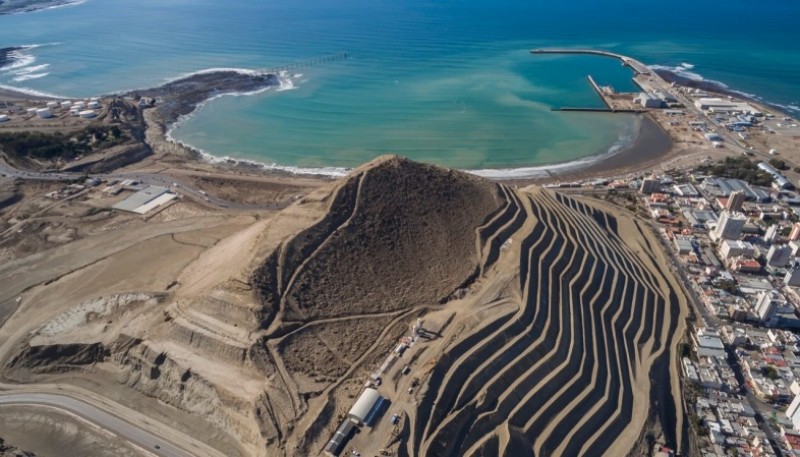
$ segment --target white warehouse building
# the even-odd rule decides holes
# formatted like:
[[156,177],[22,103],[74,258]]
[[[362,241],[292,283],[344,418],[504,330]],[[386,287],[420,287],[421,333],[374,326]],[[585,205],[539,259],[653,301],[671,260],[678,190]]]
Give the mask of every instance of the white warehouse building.
[[383,400],[383,398],[376,389],[367,387],[349,411],[348,416],[359,424],[368,424],[373,412],[379,407]]

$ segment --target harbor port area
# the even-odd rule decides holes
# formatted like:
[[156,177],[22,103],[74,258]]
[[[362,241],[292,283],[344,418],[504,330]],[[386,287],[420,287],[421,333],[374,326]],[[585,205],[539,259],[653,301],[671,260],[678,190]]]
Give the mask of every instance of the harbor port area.
[[690,168],[698,164],[731,156],[744,156],[765,162],[774,160],[785,164],[783,170],[789,180],[800,182],[800,124],[787,113],[779,108],[737,93],[699,82],[686,80],[667,71],[655,71],[637,59],[604,50],[547,48],[530,50],[533,56],[547,54],[580,55],[594,55],[618,60],[632,71],[632,80],[640,92],[616,92],[612,87],[600,85],[591,75],[587,75],[588,82],[604,103],[605,108],[553,107],[557,111],[581,111],[607,113],[639,113],[651,120],[667,135],[672,143],[666,155],[650,165],[662,170]]
[[670,85],[656,74],[645,64],[633,58],[612,52],[600,50],[584,49],[547,48],[530,50],[532,54],[593,55],[612,58],[620,61],[622,65],[630,68],[633,73],[633,83],[640,88],[640,92],[618,92],[611,86],[599,85],[591,75],[586,76],[588,81],[603,102],[606,108],[563,107],[555,107],[554,110],[565,111],[613,112],[620,113],[642,113],[650,110],[677,106],[677,100],[669,94]]
[[[797,137],[794,125],[785,114],[755,101],[729,93],[716,93],[701,87],[688,87],[677,81],[669,81],[640,61],[631,57],[604,50],[547,48],[530,50],[532,55],[552,54],[575,55],[593,55],[616,59],[633,71],[632,81],[639,88],[639,92],[616,92],[613,87],[600,85],[591,75],[587,75],[588,82],[604,103],[605,108],[567,107],[552,107],[558,111],[577,111],[623,113],[646,113],[667,133],[678,147],[695,151],[701,149],[714,156],[714,151],[752,156],[766,155],[768,151],[793,148],[779,137]],[[784,127],[790,127],[791,132],[783,132]],[[766,135],[770,141],[762,141]]]

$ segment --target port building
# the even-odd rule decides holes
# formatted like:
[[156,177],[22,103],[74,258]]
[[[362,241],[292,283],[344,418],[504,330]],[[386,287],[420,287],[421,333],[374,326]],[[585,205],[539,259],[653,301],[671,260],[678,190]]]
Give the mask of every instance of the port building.
[[143,215],[158,207],[163,205],[178,197],[176,194],[172,193],[166,188],[158,186],[148,186],[113,206],[113,208],[122,211],[130,212]]
[[634,98],[634,103],[638,103],[644,108],[661,108],[665,105],[665,101],[656,94],[652,93],[642,92],[638,96]]
[[695,107],[701,110],[719,114],[722,113],[743,113],[761,117],[762,113],[749,104],[720,98],[700,98],[694,101]]

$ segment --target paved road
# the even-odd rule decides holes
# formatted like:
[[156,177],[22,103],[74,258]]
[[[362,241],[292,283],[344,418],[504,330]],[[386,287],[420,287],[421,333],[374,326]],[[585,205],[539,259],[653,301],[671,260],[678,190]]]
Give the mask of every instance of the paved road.
[[104,180],[116,179],[121,180],[130,179],[141,183],[171,188],[176,192],[218,207],[238,209],[278,209],[280,205],[272,203],[265,205],[249,205],[225,200],[207,194],[200,189],[175,182],[175,178],[169,175],[156,173],[138,173],[134,172],[90,174],[70,172],[38,172],[16,169],[0,158],[0,179],[19,179],[35,181],[59,181],[92,177]]
[[52,407],[73,413],[99,426],[116,434],[122,438],[147,450],[151,453],[163,457],[191,457],[191,454],[172,444],[119,418],[96,407],[73,398],[62,395],[42,393],[5,393],[0,395],[0,405],[31,405]]

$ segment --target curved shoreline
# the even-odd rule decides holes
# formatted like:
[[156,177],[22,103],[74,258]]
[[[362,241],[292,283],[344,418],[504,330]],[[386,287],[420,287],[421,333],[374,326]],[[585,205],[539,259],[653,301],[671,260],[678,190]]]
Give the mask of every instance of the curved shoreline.
[[[567,161],[508,168],[501,167],[493,168],[464,169],[456,166],[444,166],[457,169],[492,180],[537,180],[568,176],[588,170],[612,169],[616,167],[602,167],[603,162],[613,159],[619,165],[629,166],[636,163],[638,156],[644,156],[648,159],[664,154],[672,148],[672,139],[647,115],[634,119],[637,123],[635,135],[631,141],[620,144],[622,137],[609,146],[606,151]],[[337,178],[348,174],[353,168],[333,166],[297,166],[263,162],[258,160],[233,157],[225,155],[221,156],[175,138],[172,133],[177,126],[186,121],[207,103],[224,96],[244,96],[255,95],[282,84],[280,76],[268,75],[274,78],[273,83],[262,87],[255,87],[250,90],[227,90],[214,93],[202,101],[195,100],[190,104],[184,104],[183,109],[165,117],[160,121],[164,142],[183,148],[193,157],[216,166],[283,175],[293,175],[310,177]],[[222,72],[235,72],[246,79],[258,74],[244,70],[234,70],[224,69],[219,72],[201,71],[187,75],[185,79],[200,77],[210,77]],[[155,89],[132,91],[124,95],[138,94],[149,95],[164,90],[165,86],[184,81],[179,78]]]
[[652,65],[652,70],[665,81],[687,87],[694,88],[736,98],[743,99],[752,103],[764,105],[782,113],[787,116],[796,116],[800,109],[793,106],[787,106],[765,100],[755,95],[737,90],[731,89],[725,84],[719,81],[703,79],[695,79],[668,67],[657,65]]
[[[149,121],[159,125],[150,126],[147,130],[156,130],[151,140],[158,138],[160,143],[183,149],[187,157],[224,168],[288,176],[317,177],[327,179],[341,177],[349,172],[351,168],[339,167],[302,167],[260,162],[255,160],[216,155],[176,139],[169,134],[176,125],[187,119],[205,104],[218,97],[256,94],[281,85],[278,75],[231,69],[221,69],[217,71],[203,71],[187,75],[154,88],[129,91],[115,96],[125,96],[156,99],[156,104],[146,110],[154,114],[147,116]],[[609,151],[565,162],[509,168],[463,169],[467,172],[493,180],[506,181],[531,181],[563,179],[588,173],[611,172],[618,168],[629,167],[645,160],[651,160],[667,153],[673,144],[670,138],[650,117],[645,115],[641,119],[635,139],[618,150],[612,150],[619,146],[618,142],[609,146]],[[37,94],[26,93],[14,88],[0,86],[0,96],[10,99],[45,100],[53,97]]]
[[[649,160],[665,155],[673,147],[672,139],[647,115],[641,117],[635,137],[632,141],[620,147],[617,141],[609,147],[608,151],[569,161],[511,168],[496,168],[466,169],[453,166],[445,166],[496,181],[527,181],[560,179],[585,172],[613,171],[614,169],[636,165],[642,157]],[[255,160],[216,155],[195,146],[179,140],[170,135],[171,127],[168,127],[165,137],[165,141],[189,150],[193,155],[210,164],[226,168],[247,169],[261,172],[312,177],[335,178],[344,176],[354,168],[329,166],[307,167],[266,163]],[[612,160],[613,165],[607,166],[602,164]]]
[[[130,97],[140,101],[139,107],[151,112],[146,117],[148,127],[147,141],[154,152],[181,152],[184,157],[227,168],[285,175],[315,176],[333,178],[345,175],[351,168],[330,166],[308,167],[265,163],[255,160],[216,155],[174,138],[171,134],[176,126],[187,120],[207,103],[222,96],[253,95],[284,84],[281,75],[271,72],[231,68],[220,68],[203,70],[178,76],[156,87],[126,91],[108,95],[105,97]],[[668,134],[658,127],[650,117],[643,116],[634,120],[639,124],[634,139],[628,143],[622,136],[605,151],[565,162],[505,168],[462,169],[467,172],[490,179],[520,181],[564,179],[574,175],[589,173],[610,172],[656,158],[668,152],[672,147],[672,142]],[[0,87],[0,97],[42,100],[48,94],[33,94],[7,87]],[[13,53],[19,48],[4,48],[3,67],[13,60]]]
[[[331,166],[306,167],[262,162],[257,160],[220,156],[179,140],[172,136],[173,129],[187,120],[207,103],[223,96],[244,96],[257,94],[274,87],[282,87],[281,75],[249,69],[229,68],[213,68],[180,75],[156,87],[117,92],[106,96],[124,96],[153,101],[147,109],[154,111],[155,115],[147,115],[148,121],[159,124],[149,139],[154,140],[159,137],[161,143],[172,144],[171,150],[182,149],[185,156],[217,166],[284,175],[312,176],[333,178],[345,175],[352,168]],[[637,161],[642,154],[651,157],[641,146],[644,133],[652,144],[652,119],[642,117],[649,120],[641,122],[633,140],[620,146],[621,139],[608,146],[608,150],[564,162],[504,168],[461,169],[467,172],[493,180],[546,180],[564,177],[591,170],[609,170],[621,165],[628,166]],[[0,86],[0,98],[17,92],[29,99],[46,99],[48,94],[33,94],[23,90]],[[659,146],[657,153],[666,152],[672,146],[669,137],[665,132],[663,137],[655,141]],[[619,165],[613,166],[602,166],[608,160]],[[11,52],[15,48],[5,48]]]

